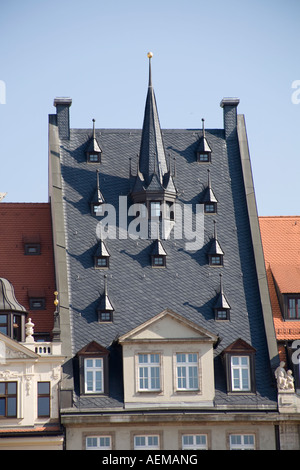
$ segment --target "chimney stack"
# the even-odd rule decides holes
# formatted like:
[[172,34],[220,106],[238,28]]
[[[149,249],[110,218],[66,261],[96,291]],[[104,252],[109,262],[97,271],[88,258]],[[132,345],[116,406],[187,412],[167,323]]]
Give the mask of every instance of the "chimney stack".
[[231,137],[235,137],[235,133],[237,126],[237,107],[239,103],[239,99],[237,98],[223,98],[220,104],[220,105],[223,109],[224,123],[225,136],[226,140]]
[[56,107],[57,120],[57,124],[59,133],[59,138],[63,140],[69,140],[70,136],[70,126],[69,109],[72,103],[72,99],[70,98],[55,98],[54,102],[54,106]]

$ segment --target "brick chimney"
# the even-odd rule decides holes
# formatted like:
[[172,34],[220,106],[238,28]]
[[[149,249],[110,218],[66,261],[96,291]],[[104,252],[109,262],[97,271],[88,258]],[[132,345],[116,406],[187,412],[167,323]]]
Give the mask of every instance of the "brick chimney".
[[55,98],[54,101],[54,106],[56,107],[57,123],[59,134],[60,139],[64,140],[68,140],[70,137],[70,126],[69,109],[72,103],[72,99],[70,98]]

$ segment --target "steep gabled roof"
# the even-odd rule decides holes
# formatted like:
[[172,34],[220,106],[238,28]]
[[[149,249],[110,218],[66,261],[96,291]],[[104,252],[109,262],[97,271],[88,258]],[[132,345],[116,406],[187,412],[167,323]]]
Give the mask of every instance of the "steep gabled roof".
[[[247,182],[244,178],[240,149],[241,143],[237,136],[238,121],[236,111],[237,100],[223,100],[224,129],[209,129],[209,143],[214,155],[210,163],[199,163],[196,159],[199,129],[163,129],[163,146],[176,154],[176,187],[178,191],[177,202],[184,216],[184,209],[190,207],[192,216],[199,214],[197,229],[193,232],[183,225],[182,236],[163,239],[164,250],[168,253],[168,266],[164,269],[153,269],[149,260],[154,239],[137,238],[117,235],[126,231],[119,221],[131,223],[131,219],[119,211],[125,209],[120,202],[121,195],[126,201],[126,210],[130,205],[134,182],[142,192],[147,190],[146,176],[152,177],[155,171],[161,185],[159,164],[154,170],[153,153],[148,151],[150,145],[149,138],[151,129],[154,144],[160,146],[155,155],[165,156],[159,143],[154,142],[157,120],[150,121],[149,109],[153,117],[158,112],[150,78],[143,129],[101,129],[101,142],[105,151],[105,159],[101,163],[102,187],[106,203],[115,207],[117,234],[109,240],[110,265],[107,274],[109,281],[109,296],[113,301],[114,313],[112,321],[104,325],[98,322],[97,310],[99,303],[101,273],[93,267],[91,252],[94,248],[93,241],[100,217],[94,217],[87,208],[91,188],[95,183],[95,170],[86,161],[84,152],[87,129],[70,129],[70,139],[64,141],[62,146],[55,138],[56,116],[50,116],[51,156],[59,147],[62,181],[62,201],[66,234],[70,316],[73,354],[93,340],[108,348],[114,355],[117,349],[117,339],[134,330],[152,319],[166,308],[181,315],[187,322],[191,322],[219,337],[220,341],[215,346],[215,356],[216,406],[253,405],[251,398],[227,396],[224,372],[219,368],[221,352],[239,337],[256,349],[257,393],[255,397],[255,406],[277,407],[276,391],[264,372],[270,367],[270,353],[266,339],[266,326],[257,276],[257,266],[253,247],[257,241],[249,228],[249,208],[245,186],[250,187],[251,174],[247,172]],[[214,229],[214,218],[195,207],[199,202],[199,184],[206,185],[208,164],[214,174],[213,185],[218,197],[218,212],[215,216],[218,222],[218,232],[226,258],[222,267],[210,267],[207,258],[208,244]],[[221,269],[231,310],[230,321],[215,321],[214,306],[220,286],[219,275]],[[140,165],[138,177],[135,181],[128,177],[129,161],[140,149],[147,161],[144,169]],[[198,229],[200,242],[196,249],[189,249],[187,241],[198,236]],[[160,167],[169,170],[164,162]],[[143,137],[145,128],[148,135]]]
[[[49,203],[10,203],[0,202],[0,222],[1,232],[0,255],[0,277],[7,279],[13,286],[17,301],[26,309],[35,325],[35,333],[49,333],[53,330],[54,294],[56,289],[53,250],[51,208]],[[30,256],[24,254],[24,242],[36,242],[40,242],[41,250],[40,255]],[[45,310],[30,310],[29,296],[44,297],[46,302]]]
[[278,340],[292,340],[300,338],[300,330],[299,321],[288,320],[288,324],[284,319],[281,310],[276,288],[283,294],[288,293],[300,293],[300,252],[299,248],[300,244],[300,216],[267,216],[263,217],[259,217],[259,221],[265,259],[265,263],[267,272],[270,297],[272,308],[276,336]]

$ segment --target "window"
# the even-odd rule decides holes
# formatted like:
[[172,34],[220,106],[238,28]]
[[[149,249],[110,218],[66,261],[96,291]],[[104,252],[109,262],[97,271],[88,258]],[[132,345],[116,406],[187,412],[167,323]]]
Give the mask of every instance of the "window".
[[253,434],[232,434],[234,435],[230,435],[230,450],[254,450],[255,448],[255,439]]
[[232,391],[250,391],[249,356],[232,356],[231,359],[232,386]]
[[255,393],[256,389],[255,358],[256,350],[248,343],[242,339],[238,338],[223,350],[221,354],[225,368],[226,374],[227,389],[228,393],[235,393],[239,394],[246,393]]
[[211,153],[209,152],[198,152],[197,154],[198,162],[206,163],[211,161]]
[[110,311],[98,312],[98,321],[101,322],[112,322],[113,318],[113,313]]
[[85,374],[85,393],[103,393],[103,358],[90,358],[84,360]]
[[138,436],[134,436],[134,450],[147,450],[151,449],[155,450],[159,449],[159,436],[157,435],[136,435]]
[[29,244],[31,243],[25,243],[25,255],[40,255],[41,253],[41,248],[39,243],[35,243]]
[[190,434],[186,435],[182,435],[182,450],[207,450],[207,436],[204,434]]
[[229,320],[229,314],[230,310],[228,309],[216,309],[215,312],[215,319],[218,320]]
[[49,417],[50,415],[50,382],[38,382],[37,387],[38,385],[38,417]]
[[207,213],[216,213],[217,211],[217,203],[213,202],[209,202],[204,204],[204,212]]
[[160,391],[160,354],[138,354],[138,387],[140,391]]
[[216,255],[210,255],[209,258],[209,262],[211,266],[222,266],[223,264],[223,255],[219,255],[215,254]]
[[29,301],[30,310],[44,310],[45,308],[45,298],[30,298]]
[[0,417],[4,417],[9,418],[17,417],[17,382],[0,382]]
[[0,314],[0,332],[6,335],[8,334],[8,315],[6,314]]
[[109,351],[94,340],[82,347],[82,349],[76,353],[76,362],[78,360],[80,393],[81,395],[88,394],[108,394],[108,386],[109,382],[108,377],[109,373],[109,359],[108,361]]
[[290,319],[300,319],[300,296],[298,297],[299,296],[290,297],[290,295],[287,299],[287,318]]
[[165,267],[166,265],[166,256],[164,255],[153,255],[152,258],[152,267]]
[[100,153],[88,153],[87,157],[87,161],[90,163],[99,163],[101,161],[101,157]]
[[177,390],[199,390],[198,365],[198,355],[195,353],[177,353],[176,357],[177,365]]
[[0,314],[0,332],[4,334],[17,341],[24,341],[24,317],[20,314],[14,314],[13,312],[9,312],[4,314],[5,313]]
[[103,204],[101,203],[92,203],[92,211],[94,215],[103,215],[104,213],[103,208]]
[[112,448],[111,436],[90,436],[86,438],[86,450],[111,450]]
[[98,256],[100,257],[95,257],[95,267],[98,268],[108,268],[109,266],[109,257],[105,256]]
[[151,214],[151,218],[159,218],[160,216],[160,202],[151,202],[150,204]]

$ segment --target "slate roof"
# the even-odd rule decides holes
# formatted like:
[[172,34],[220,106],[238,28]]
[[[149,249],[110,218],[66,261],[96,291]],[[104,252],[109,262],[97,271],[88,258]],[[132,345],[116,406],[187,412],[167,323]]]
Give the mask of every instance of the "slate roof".
[[[130,159],[134,160],[141,147],[142,129],[96,129],[95,134],[102,151],[102,164],[87,163],[85,153],[90,137],[90,129],[71,129],[70,139],[60,140],[60,153],[67,247],[73,355],[93,340],[110,350],[110,367],[113,372],[110,378],[110,397],[76,397],[75,407],[105,408],[122,406],[121,351],[116,339],[168,308],[218,336],[220,340],[215,350],[215,374],[216,396],[215,401],[217,406],[276,407],[276,391],[272,380],[254,258],[239,150],[236,137],[226,141],[224,129],[209,129],[204,132],[212,150],[211,164],[199,164],[196,160],[196,154],[203,131],[199,129],[162,129],[164,149],[176,160],[176,174],[175,183],[178,194],[177,202],[182,206],[199,203],[199,196],[207,185],[207,170],[209,166],[214,192],[218,200],[218,214],[203,214],[204,246],[192,252],[186,248],[187,238],[163,240],[163,246],[167,253],[166,268],[152,269],[150,257],[154,240],[142,239],[106,239],[105,243],[110,255],[110,268],[104,272],[94,269],[93,257],[98,243],[96,233],[99,219],[91,215],[90,202],[96,188],[95,171],[99,167],[100,189],[106,202],[116,208],[117,227],[119,223],[119,196],[128,197],[128,206],[132,204],[130,196],[136,178],[129,178]],[[226,393],[225,374],[221,359],[221,352],[239,338],[256,349],[256,395],[231,396]],[[104,274],[107,275],[107,292],[114,307],[114,319],[112,323],[98,323],[97,308],[104,291]],[[208,252],[214,233],[214,222],[216,218],[218,229],[218,240],[225,254],[223,267],[209,267],[208,262]],[[218,298],[221,272],[224,292],[231,309],[230,321],[215,321],[213,308]]]
[[[10,203],[0,202],[0,233],[1,237],[0,250],[0,277],[6,279],[12,284],[17,301],[26,309],[34,324],[34,333],[51,333],[53,328],[54,298],[55,282],[51,214],[51,208],[49,203]],[[24,256],[24,241],[32,242],[38,240],[41,245],[41,254],[36,256]],[[46,302],[45,310],[30,310],[29,297],[44,297]]]

